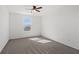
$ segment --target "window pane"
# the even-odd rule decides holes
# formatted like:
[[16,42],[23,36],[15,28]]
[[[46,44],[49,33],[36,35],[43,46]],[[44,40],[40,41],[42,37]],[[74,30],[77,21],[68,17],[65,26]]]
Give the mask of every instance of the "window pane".
[[25,26],[24,29],[24,31],[30,31],[31,27],[32,26]]
[[24,20],[24,31],[30,31],[31,29],[32,22],[30,17],[25,17]]

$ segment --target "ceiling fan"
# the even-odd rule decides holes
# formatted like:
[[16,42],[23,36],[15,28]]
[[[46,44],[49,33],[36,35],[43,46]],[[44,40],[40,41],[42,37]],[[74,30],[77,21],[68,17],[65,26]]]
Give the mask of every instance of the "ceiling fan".
[[28,9],[30,10],[38,12],[40,12],[39,8],[40,9],[42,9],[41,5],[40,7],[38,7],[34,5],[33,4],[32,9]]

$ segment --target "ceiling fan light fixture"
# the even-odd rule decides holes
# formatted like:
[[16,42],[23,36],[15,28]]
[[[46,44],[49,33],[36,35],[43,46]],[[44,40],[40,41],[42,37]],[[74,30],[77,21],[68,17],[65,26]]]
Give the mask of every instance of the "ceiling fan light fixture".
[[40,7],[38,7],[34,5],[33,4],[32,9],[27,9],[32,11],[31,12],[31,13],[35,11],[38,12],[40,12],[39,8],[40,9],[42,9],[41,5]]

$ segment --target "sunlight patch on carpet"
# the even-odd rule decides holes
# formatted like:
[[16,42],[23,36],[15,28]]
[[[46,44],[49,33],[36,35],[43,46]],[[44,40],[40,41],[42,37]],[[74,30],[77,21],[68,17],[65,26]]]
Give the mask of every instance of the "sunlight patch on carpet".
[[48,43],[52,41],[44,39],[38,38],[28,38],[31,40],[41,43]]
[[28,38],[31,40],[35,41],[39,41],[41,39],[39,38]]
[[38,41],[38,42],[43,43],[47,43],[51,42],[51,41],[43,39],[43,40]]

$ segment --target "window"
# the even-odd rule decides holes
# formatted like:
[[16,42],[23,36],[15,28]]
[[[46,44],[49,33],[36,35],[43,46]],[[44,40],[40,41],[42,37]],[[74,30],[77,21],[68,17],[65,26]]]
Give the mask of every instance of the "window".
[[25,17],[24,20],[24,31],[30,31],[31,29],[32,22],[30,17]]

